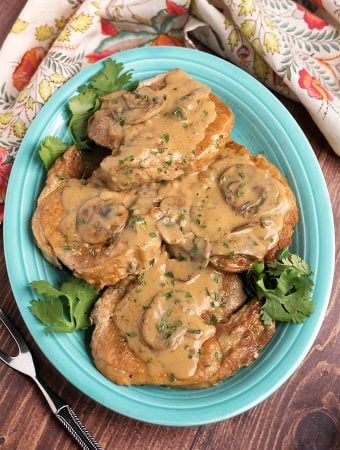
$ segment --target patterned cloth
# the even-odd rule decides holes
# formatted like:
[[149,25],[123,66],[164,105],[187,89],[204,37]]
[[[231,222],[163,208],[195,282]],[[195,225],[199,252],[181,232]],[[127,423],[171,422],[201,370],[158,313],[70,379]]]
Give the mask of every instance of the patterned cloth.
[[13,160],[28,127],[43,105],[60,86],[85,66],[109,55],[134,47],[150,45],[169,45],[194,47],[193,38],[217,54],[235,63],[275,91],[302,102],[336,153],[340,155],[340,35],[339,30],[340,0],[319,0],[295,2],[291,0],[111,0],[29,0],[15,23],[0,52],[1,69],[0,78],[0,220],[2,219],[5,191]]

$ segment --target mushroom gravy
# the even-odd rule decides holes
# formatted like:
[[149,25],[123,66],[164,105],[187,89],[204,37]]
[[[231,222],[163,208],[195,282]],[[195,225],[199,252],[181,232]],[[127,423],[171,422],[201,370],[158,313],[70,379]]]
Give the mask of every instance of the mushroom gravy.
[[184,282],[178,279],[169,269],[169,260],[166,253],[162,253],[157,262],[140,276],[138,282],[118,303],[113,312],[113,321],[127,340],[129,346],[135,354],[144,361],[147,365],[150,376],[158,376],[169,375],[179,379],[188,379],[195,373],[202,345],[207,340],[215,334],[215,327],[209,324],[201,318],[202,313],[220,305],[223,275],[209,267],[202,271],[189,281]]
[[157,223],[158,230],[163,240],[168,243],[170,252],[178,255],[181,251],[186,258],[189,254],[193,260],[200,254],[205,261],[211,256],[226,256],[230,258],[240,254],[253,256],[256,260],[262,260],[267,252],[276,245],[283,226],[284,217],[290,206],[285,187],[267,171],[256,166],[248,152],[232,153],[226,147],[219,155],[217,160],[206,169],[200,172],[185,176],[162,185],[157,193],[162,200],[160,207],[160,218]]
[[[178,171],[176,176],[180,175],[191,160],[195,159],[195,150],[198,144],[204,140],[207,127],[216,119],[215,103],[210,98],[210,89],[181,70],[175,69],[166,74],[160,85],[149,85],[142,82],[134,92],[120,91],[103,97],[102,106],[89,121],[89,136],[102,145],[112,148],[113,154],[103,160],[97,175],[105,181],[110,188],[119,190],[130,188],[133,183],[134,171],[143,180],[147,182],[151,171],[153,180],[167,179],[166,173],[174,170],[175,165]],[[218,141],[220,136],[217,132],[214,141]]]

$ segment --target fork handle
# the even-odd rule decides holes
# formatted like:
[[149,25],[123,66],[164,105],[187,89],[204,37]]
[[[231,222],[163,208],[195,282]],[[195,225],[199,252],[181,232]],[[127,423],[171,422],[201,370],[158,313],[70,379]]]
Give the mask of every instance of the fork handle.
[[101,450],[101,448],[95,440],[86,429],[81,422],[75,413],[69,405],[66,404],[59,408],[55,414],[56,416],[82,448],[88,450]]
[[70,406],[58,395],[41,379],[36,376],[31,376],[40,389],[52,410],[55,415],[82,448],[86,450],[102,450],[102,449],[81,422]]

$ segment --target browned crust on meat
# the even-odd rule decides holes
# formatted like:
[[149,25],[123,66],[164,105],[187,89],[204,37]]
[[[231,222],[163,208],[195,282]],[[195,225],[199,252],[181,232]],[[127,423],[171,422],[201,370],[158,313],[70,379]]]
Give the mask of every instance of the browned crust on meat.
[[62,268],[46,235],[46,231],[49,227],[53,227],[59,222],[58,218],[61,213],[61,202],[57,202],[55,208],[51,208],[51,202],[55,196],[59,196],[59,193],[66,178],[81,178],[84,171],[84,164],[80,153],[75,146],[70,146],[61,157],[57,159],[52,167],[48,172],[47,177],[46,184],[39,197],[37,203],[37,207],[32,218],[32,229],[36,243],[47,260],[56,266]]
[[[275,325],[265,326],[260,318],[261,302],[255,299],[245,305],[225,323],[216,325],[216,335],[205,342],[202,347],[199,363],[195,375],[188,380],[176,380],[170,383],[168,375],[152,377],[148,374],[147,365],[134,354],[114,323],[112,317],[113,308],[125,294],[125,289],[113,291],[110,287],[105,292],[101,299],[97,302],[92,313],[92,318],[95,326],[91,341],[91,347],[94,363],[99,371],[108,378],[120,385],[142,384],[165,385],[186,388],[203,388],[211,386],[232,375],[240,368],[253,362],[259,355],[260,350],[266,345],[275,332]],[[215,355],[221,355],[220,361]]]
[[[150,167],[144,164],[142,172],[138,173],[138,161],[129,164],[133,168],[133,172],[130,176],[125,173],[126,168],[119,164],[114,164],[112,170],[99,170],[98,175],[110,188],[117,191],[130,189],[147,183],[172,180],[184,174],[187,174],[204,168],[211,162],[230,139],[230,134],[234,124],[234,116],[232,111],[219,97],[210,92],[209,98],[215,103],[216,116],[215,120],[206,128],[203,140],[196,146],[195,151],[186,158],[185,162],[181,161],[174,161],[172,166],[160,172],[152,165]],[[161,86],[168,73],[165,73],[140,83],[157,89]],[[109,136],[97,143],[108,146],[107,147],[112,149],[113,144],[112,140]],[[99,110],[89,120],[89,136],[94,138],[91,128],[95,122],[95,115],[103,110]],[[159,163],[157,167],[164,165],[166,155],[159,155]],[[110,119],[104,114],[101,118],[102,123],[110,122]],[[111,156],[116,156],[117,152],[116,149]]]
[[[294,193],[292,191],[286,179],[275,165],[271,163],[262,155],[252,156],[251,154],[251,159],[257,167],[270,172],[272,176],[284,186],[287,197],[288,197],[290,206],[283,220],[283,226],[278,241],[275,246],[270,249],[265,256],[264,260],[274,260],[277,251],[291,245],[294,230],[298,222],[298,210]],[[210,259],[210,263],[219,270],[236,273],[244,271],[250,268],[257,260],[253,257],[246,255],[235,255],[235,257],[216,256]],[[249,154],[249,151],[244,147],[234,142],[227,144],[225,151],[229,151],[235,154]]]
[[[148,266],[148,260],[141,247],[130,245],[123,254],[114,252],[115,242],[107,246],[97,245],[94,254],[89,254],[90,250],[86,245],[82,246],[73,254],[73,250],[64,248],[69,244],[59,227],[61,219],[66,215],[60,198],[66,178],[81,178],[84,170],[84,164],[80,152],[73,145],[54,164],[48,173],[46,185],[39,197],[37,207],[32,218],[32,229],[36,243],[47,260],[57,267],[62,268],[61,261],[72,271],[74,275],[83,279],[99,288],[109,285],[113,285],[130,274],[132,270],[126,264],[127,258],[131,261],[138,260],[143,268],[135,267],[136,273]],[[152,240],[153,244],[156,245],[156,240]]]
[[[234,116],[231,110],[219,97],[212,93],[210,93],[209,97],[215,104],[216,118],[206,129],[204,138],[197,146],[195,152],[195,157],[193,160],[193,169],[197,170],[205,165],[216,157],[216,155],[225,145],[229,140],[231,131],[234,124]],[[220,134],[216,141],[216,133]]]

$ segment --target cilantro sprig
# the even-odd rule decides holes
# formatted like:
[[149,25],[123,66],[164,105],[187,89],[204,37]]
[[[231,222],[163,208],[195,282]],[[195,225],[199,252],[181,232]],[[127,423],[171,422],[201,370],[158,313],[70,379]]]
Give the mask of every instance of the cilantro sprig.
[[91,324],[89,318],[89,313],[99,294],[95,287],[77,278],[72,277],[61,284],[59,290],[46,281],[35,281],[30,284],[32,288],[36,291],[38,295],[45,297],[45,299],[32,300],[29,307],[32,313],[42,322],[46,325],[45,329],[46,333],[51,331],[58,332],[72,332],[81,329],[87,329]]
[[88,139],[87,127],[88,119],[101,107],[101,97],[108,94],[124,88],[128,85],[132,77],[132,71],[123,72],[124,68],[123,64],[109,59],[104,62],[103,68],[91,78],[87,85],[82,85],[78,90],[79,94],[71,98],[68,103],[69,108],[71,112],[71,118],[69,124],[69,130],[73,141],[79,150],[89,150],[93,148],[93,143]]
[[[80,151],[86,151],[93,150],[96,146],[94,142],[89,139],[87,130],[88,120],[101,106],[101,97],[108,94],[124,88],[131,90],[135,89],[138,83],[130,83],[132,76],[132,71],[124,71],[124,64],[108,59],[103,64],[103,68],[89,80],[88,85],[83,85],[78,88],[78,94],[72,97],[68,102],[68,106],[71,113],[68,128],[73,142]],[[46,136],[40,144],[39,150],[39,154],[47,170],[51,167],[55,160],[62,155],[69,146],[59,138],[54,136]]]
[[47,170],[51,167],[55,160],[59,157],[65,152],[68,147],[68,145],[59,138],[54,136],[47,136],[41,141],[39,150],[39,154]]
[[311,298],[311,294],[313,286],[313,282],[310,277],[312,273],[307,263],[297,255],[289,253],[288,248],[277,253],[276,257],[276,261],[255,263],[245,274],[245,286],[249,295],[256,297],[264,301],[262,308],[262,320],[268,326],[273,320],[285,322],[301,323],[313,313],[315,305]]

